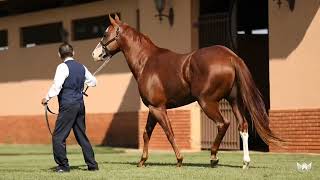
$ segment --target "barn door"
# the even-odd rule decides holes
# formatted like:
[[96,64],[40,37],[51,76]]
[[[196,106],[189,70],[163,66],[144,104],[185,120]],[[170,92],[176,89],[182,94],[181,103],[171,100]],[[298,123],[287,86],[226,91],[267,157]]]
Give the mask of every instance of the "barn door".
[[[234,5],[236,1],[216,0],[211,1],[201,0],[200,3],[200,8],[206,8],[204,10],[200,9],[199,26],[199,47],[205,47],[215,45],[222,45],[226,46],[235,51],[236,51],[236,32],[235,11]],[[237,129],[237,125],[235,117],[230,106],[226,100],[222,100],[220,103],[220,110],[223,116],[231,121],[229,128],[221,144],[220,145],[220,149],[240,149],[240,139],[239,134]],[[207,117],[203,111],[201,113],[201,149],[209,149],[214,141],[218,131],[215,123]],[[214,8],[210,12],[206,3],[210,4]],[[214,7],[222,7],[220,10]],[[217,3],[217,6],[214,6],[215,2]],[[205,4],[201,7],[201,3]],[[202,15],[201,12],[205,12]]]

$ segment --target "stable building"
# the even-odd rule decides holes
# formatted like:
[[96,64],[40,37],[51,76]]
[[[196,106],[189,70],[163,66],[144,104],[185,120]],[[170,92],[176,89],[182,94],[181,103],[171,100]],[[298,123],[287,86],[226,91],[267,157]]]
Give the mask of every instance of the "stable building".
[[[57,65],[62,62],[57,55],[58,46],[67,39],[74,47],[76,59],[87,66],[92,73],[100,64],[92,61],[91,54],[109,23],[108,15],[117,13],[123,21],[149,37],[157,46],[181,53],[186,53],[199,48],[219,44],[227,46],[239,55],[246,62],[263,97],[266,107],[269,111],[271,129],[280,137],[289,142],[286,147],[269,146],[262,142],[255,129],[250,127],[249,149],[278,152],[320,152],[320,85],[320,77],[317,44],[320,40],[320,0],[311,0],[304,2],[289,0],[265,0],[259,1],[251,0],[244,2],[236,0],[172,0],[162,1],[164,9],[161,13],[170,16],[159,18],[160,1],[140,0],[55,0],[49,1],[31,0],[27,2],[18,0],[13,1],[5,0],[0,2],[0,98],[2,102],[0,110],[0,143],[15,144],[47,144],[52,142],[44,118],[44,111],[40,101],[50,87]],[[87,131],[92,144],[119,147],[142,148],[143,144],[142,135],[146,122],[148,111],[140,99],[136,82],[129,69],[122,53],[118,53],[105,68],[97,75],[98,87],[88,89],[89,96],[85,97],[87,116]],[[209,149],[214,140],[217,130],[214,123],[206,117],[197,102],[180,108],[168,110],[178,145],[182,149],[196,150]],[[220,149],[240,149],[240,139],[236,121],[227,102],[222,100],[220,109],[225,118],[231,119],[231,124],[221,145]],[[149,144],[151,149],[172,149],[162,129],[157,124]],[[51,109],[57,112],[57,100],[55,99],[49,103]],[[50,116],[50,126],[54,126],[56,116]],[[68,143],[75,143],[75,138],[70,136]]]

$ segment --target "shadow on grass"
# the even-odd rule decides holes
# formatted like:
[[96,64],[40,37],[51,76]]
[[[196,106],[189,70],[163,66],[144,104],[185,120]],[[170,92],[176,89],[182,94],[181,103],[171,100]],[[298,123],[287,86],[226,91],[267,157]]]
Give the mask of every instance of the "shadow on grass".
[[[198,163],[183,163],[182,167],[183,166],[188,167],[200,167],[211,168],[210,164]],[[176,163],[163,163],[153,162],[149,162],[144,165],[149,166],[171,166],[175,167],[176,165]],[[137,166],[138,162],[115,162],[112,161],[108,162],[102,162],[102,164],[124,164],[128,165]],[[216,168],[221,167],[238,168],[242,168],[242,166],[240,165],[236,165],[222,164],[218,164]],[[248,168],[259,169],[265,169],[269,167],[259,166],[251,166]]]
[[5,169],[0,169],[0,175],[2,171],[3,172],[6,173],[10,173],[25,172],[29,172],[27,173],[33,172],[37,172],[37,170],[33,169],[20,169],[22,168],[18,169],[14,169],[9,168]]
[[[26,156],[43,155],[52,155],[52,152],[15,152],[13,153],[8,152],[4,153],[0,153],[0,157],[3,156]],[[126,152],[123,150],[116,150],[109,148],[104,148],[106,149],[98,148],[100,149],[94,149],[95,153],[96,154],[118,154]],[[69,148],[68,155],[83,154],[81,150],[70,150]]]
[[[10,173],[24,172],[33,173],[39,172],[39,169],[26,169],[18,168],[20,169],[14,168],[15,169],[8,168],[6,169],[0,169],[0,175],[1,173],[1,172]],[[78,166],[70,166],[70,170],[77,170],[84,171],[88,171],[86,165],[80,165]],[[56,166],[54,167],[52,167],[48,169],[40,169],[40,171],[49,172],[56,172]]]
[[[77,170],[84,171],[88,171],[87,168],[87,166],[85,165],[79,165],[77,166],[70,166],[70,170]],[[55,166],[53,167],[52,167],[48,169],[41,169],[44,171],[48,171],[55,172],[57,167]]]
[[25,156],[32,155],[52,155],[52,153],[46,152],[44,153],[0,153],[0,156],[24,156],[27,155]]

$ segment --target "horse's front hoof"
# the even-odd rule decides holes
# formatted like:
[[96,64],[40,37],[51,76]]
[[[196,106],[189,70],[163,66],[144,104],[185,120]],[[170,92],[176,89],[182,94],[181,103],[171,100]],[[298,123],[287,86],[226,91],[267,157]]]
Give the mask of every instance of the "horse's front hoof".
[[141,158],[140,162],[138,163],[137,167],[145,167],[145,164],[146,158]]
[[249,163],[251,162],[248,162],[244,161],[243,164],[243,168],[244,170],[249,168]]
[[141,161],[140,161],[137,166],[138,167],[145,167],[145,163]]
[[149,157],[141,157],[140,161],[137,166],[138,167],[145,167],[145,163],[148,158]]
[[215,168],[218,164],[219,160],[218,158],[216,159],[212,159],[210,160],[211,168]]
[[183,158],[182,156],[181,158],[177,160],[177,163],[176,167],[181,167],[182,166]]

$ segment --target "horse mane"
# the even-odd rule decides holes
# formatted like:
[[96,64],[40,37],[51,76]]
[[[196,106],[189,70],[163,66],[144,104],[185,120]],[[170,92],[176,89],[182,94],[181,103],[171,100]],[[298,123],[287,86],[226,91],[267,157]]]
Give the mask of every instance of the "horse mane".
[[124,24],[124,30],[126,38],[130,38],[134,43],[138,43],[141,47],[152,46],[157,47],[150,39],[149,37],[145,35],[140,32],[139,32],[134,28],[126,24]]

